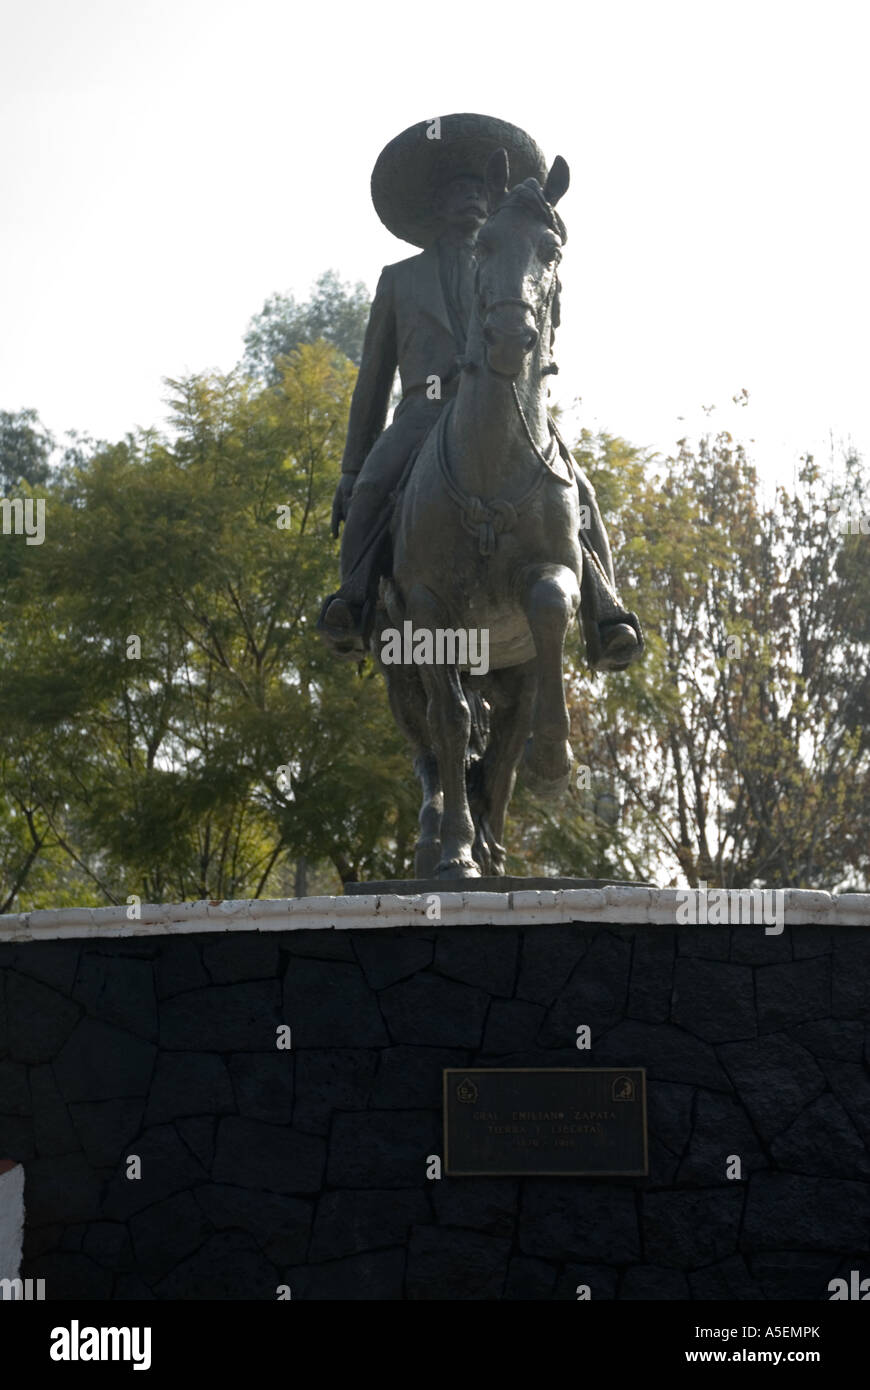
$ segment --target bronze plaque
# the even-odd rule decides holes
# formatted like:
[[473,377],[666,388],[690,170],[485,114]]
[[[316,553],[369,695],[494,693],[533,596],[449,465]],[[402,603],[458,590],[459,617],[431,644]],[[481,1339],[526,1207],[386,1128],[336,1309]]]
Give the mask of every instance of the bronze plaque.
[[533,1068],[443,1069],[445,1173],[450,1176],[644,1176],[648,1173],[645,1068]]

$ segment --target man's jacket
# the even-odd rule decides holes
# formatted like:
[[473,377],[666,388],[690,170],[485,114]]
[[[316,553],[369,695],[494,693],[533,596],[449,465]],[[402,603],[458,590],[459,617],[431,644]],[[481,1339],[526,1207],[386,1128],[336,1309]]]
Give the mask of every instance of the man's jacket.
[[456,374],[456,357],[466,346],[455,339],[441,285],[438,250],[436,246],[382,270],[369,318],[357,382],[353,394],[342,467],[343,472],[357,473],[384,427],[396,367],[400,374],[403,399],[416,389],[425,391],[428,378],[436,374],[443,385]]

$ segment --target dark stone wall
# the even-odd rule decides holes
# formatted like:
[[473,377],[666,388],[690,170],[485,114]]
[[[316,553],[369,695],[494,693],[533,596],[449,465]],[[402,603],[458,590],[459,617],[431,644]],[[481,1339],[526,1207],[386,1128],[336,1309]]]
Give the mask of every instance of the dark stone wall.
[[[48,1299],[276,1299],[278,1285],[289,1285],[294,1299],[575,1299],[578,1284],[589,1284],[593,1299],[828,1299],[828,1281],[855,1268],[870,1277],[870,928],[788,928],[777,938],[756,927],[624,927],[434,928],[210,934],[0,946],[0,1155],[25,1163],[25,1277],[45,1278]],[[426,1178],[426,1156],[441,1153],[441,1069],[474,1065],[559,1066],[644,1065],[648,1075],[650,1174],[642,1179]],[[725,1178],[726,1155],[742,1157],[743,1180]],[[292,1028],[292,1051],[275,1048],[280,1023]],[[574,1046],[580,1023],[592,1028],[591,1051]],[[142,1178],[127,1179],[126,1158],[141,1158]]]

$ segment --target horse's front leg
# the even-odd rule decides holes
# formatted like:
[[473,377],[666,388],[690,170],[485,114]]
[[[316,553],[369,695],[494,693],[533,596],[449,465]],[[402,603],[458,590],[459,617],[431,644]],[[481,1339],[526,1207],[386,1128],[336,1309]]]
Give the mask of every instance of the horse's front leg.
[[[440,856],[440,827],[442,808],[442,795],[437,760],[431,749],[426,712],[427,701],[426,694],[416,668],[381,664],[386,683],[389,701],[397,726],[414,749],[414,769],[420,781],[422,792],[422,801],[419,817],[419,837],[415,847],[414,875],[418,880],[433,877]],[[382,643],[384,629],[382,624],[378,634],[378,641]]]
[[475,857],[487,874],[504,875],[506,852],[502,844],[507,810],[516,779],[516,771],[529,733],[536,683],[536,663],[532,660],[520,666],[491,672],[486,694],[492,709],[489,741],[483,758],[473,766],[467,778],[471,806],[476,825]]
[[[443,800],[440,831],[441,859],[436,870],[438,878],[459,879],[481,876],[472,854],[474,827],[467,797],[465,770],[471,724],[471,717],[458,670],[454,666],[421,663],[419,672],[427,697],[427,719],[430,741],[440,775]],[[446,626],[446,615],[435,595],[423,585],[415,585],[406,610],[415,631],[428,630],[434,635],[436,628]]]
[[527,783],[536,791],[556,793],[567,788],[570,778],[572,755],[569,742],[570,722],[564,691],[562,664],[565,636],[575,617],[579,603],[580,591],[577,575],[566,566],[551,564],[531,567],[526,571],[523,596],[523,606],[535,646],[537,662],[537,685],[532,714],[532,735],[525,748],[524,769]]

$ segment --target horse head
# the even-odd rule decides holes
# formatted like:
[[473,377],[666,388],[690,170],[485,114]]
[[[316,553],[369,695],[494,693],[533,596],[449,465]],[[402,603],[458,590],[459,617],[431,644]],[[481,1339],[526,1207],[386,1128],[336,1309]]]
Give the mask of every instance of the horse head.
[[554,207],[567,189],[570,175],[566,161],[557,155],[543,187],[531,177],[509,190],[509,166],[507,152],[501,148],[490,156],[484,177],[491,212],[476,241],[477,267],[475,289],[476,312],[482,332],[484,359],[489,370],[511,379],[519,376],[544,335],[548,351],[559,315],[554,310],[559,287],[557,269],[566,235],[565,226]]

